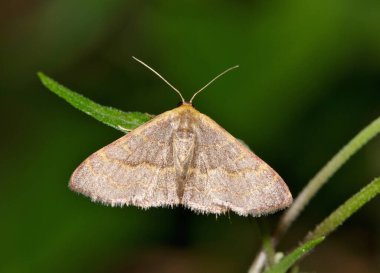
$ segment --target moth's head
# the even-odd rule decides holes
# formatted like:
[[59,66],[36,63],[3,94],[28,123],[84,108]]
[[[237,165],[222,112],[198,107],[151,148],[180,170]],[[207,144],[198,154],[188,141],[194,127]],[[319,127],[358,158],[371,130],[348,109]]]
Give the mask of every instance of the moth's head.
[[193,108],[193,106],[192,102],[191,102],[182,101],[178,103],[177,106],[177,107],[186,106],[192,106]]

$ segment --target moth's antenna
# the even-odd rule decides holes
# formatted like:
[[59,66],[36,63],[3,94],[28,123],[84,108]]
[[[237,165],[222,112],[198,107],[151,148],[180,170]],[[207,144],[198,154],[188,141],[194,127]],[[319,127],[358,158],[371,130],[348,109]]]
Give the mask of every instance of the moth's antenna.
[[228,72],[239,67],[239,65],[238,65],[231,67],[221,73],[215,77],[203,87],[195,93],[194,94],[190,100],[189,102],[192,103],[193,100],[197,94],[198,94],[206,88],[217,79]]
[[183,103],[185,103],[185,101],[181,93],[171,84],[162,76],[156,71],[152,68],[150,67],[142,61],[133,56],[132,57],[132,58],[143,65],[150,70],[159,77],[174,90],[178,93],[181,98]]

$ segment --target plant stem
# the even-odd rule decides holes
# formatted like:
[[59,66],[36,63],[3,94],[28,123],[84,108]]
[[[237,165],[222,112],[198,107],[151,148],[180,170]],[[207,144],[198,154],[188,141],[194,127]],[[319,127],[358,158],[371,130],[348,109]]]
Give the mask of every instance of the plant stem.
[[[313,240],[322,236],[326,237],[327,236],[341,225],[352,215],[364,205],[380,193],[380,176],[370,183],[349,199],[326,218],[311,232],[307,235],[303,241],[304,243],[310,240]],[[298,266],[294,266],[293,269],[299,268]]]
[[311,240],[307,242],[300,246],[284,257],[277,263],[270,268],[269,268],[264,272],[267,273],[285,273],[296,263],[301,259],[308,253],[324,240],[324,237],[321,237],[314,240]]
[[311,180],[298,196],[291,207],[283,215],[278,225],[274,237],[278,240],[288,229],[304,208],[310,201],[324,184],[329,180],[333,174],[347,162],[350,157],[380,132],[380,117],[379,117],[362,130],[329,161]]
[[322,236],[326,236],[336,229],[340,225],[348,218],[373,198],[380,193],[380,177],[378,177],[349,199],[316,227],[315,230],[307,235],[304,241],[308,241]]
[[266,262],[266,254],[265,250],[262,249],[257,255],[254,260],[248,271],[248,273],[258,273],[262,272],[262,270]]
[[[264,218],[262,218],[256,222],[258,222],[258,224],[260,232],[260,236],[262,239],[262,253],[261,257],[257,256],[256,259],[264,259],[263,261],[259,261],[252,263],[254,264],[259,263],[257,264],[262,264],[267,263],[267,266],[270,267],[274,265],[275,255],[275,251],[274,247],[270,233],[269,226],[267,220]],[[261,270],[261,268],[256,269],[252,267],[249,269],[249,273],[259,273]],[[268,259],[265,258],[268,257]]]
[[[277,228],[272,238],[273,245],[276,246],[281,238],[286,232],[305,207],[320,189],[345,162],[362,147],[378,134],[380,133],[380,116],[361,131],[347,144],[313,177],[297,197],[292,205],[284,214],[281,218],[277,226]],[[262,249],[256,257],[250,269],[249,273],[260,273],[266,262],[266,252]]]
[[268,267],[270,267],[274,265],[275,261],[275,250],[273,246],[272,241],[269,230],[268,224],[265,220],[262,225],[262,233],[263,249],[265,250],[267,258],[267,263]]

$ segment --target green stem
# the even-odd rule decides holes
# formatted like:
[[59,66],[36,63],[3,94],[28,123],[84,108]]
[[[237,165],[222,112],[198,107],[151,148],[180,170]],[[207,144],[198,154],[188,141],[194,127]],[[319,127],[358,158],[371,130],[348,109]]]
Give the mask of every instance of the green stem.
[[267,221],[264,218],[263,221],[261,225],[261,229],[263,245],[263,249],[265,250],[267,258],[267,264],[269,268],[274,265],[275,261],[275,251],[270,234],[270,233]]
[[324,237],[321,237],[314,240],[309,241],[305,243],[301,246],[294,250],[283,258],[276,264],[270,268],[265,271],[265,273],[284,273],[288,272],[289,268],[299,261],[301,259],[308,253],[324,240]]
[[356,135],[353,139],[336,154],[310,181],[297,197],[292,205],[284,214],[280,220],[275,235],[276,240],[282,237],[302,211],[323,185],[326,184],[329,179],[338,170],[348,161],[348,159],[380,132],[380,117],[379,117]]
[[[273,245],[276,246],[281,238],[286,232],[305,207],[315,195],[318,191],[331,177],[335,172],[347,162],[349,158],[353,155],[362,147],[377,135],[380,133],[380,116],[361,131],[347,144],[313,177],[295,200],[291,207],[286,211],[280,220],[276,230],[272,238]],[[252,264],[249,273],[260,273],[266,262],[266,253],[264,249],[261,249]]]
[[[380,194],[380,177],[378,177],[349,199],[345,203],[339,207],[324,220],[311,232],[305,237],[304,242],[310,241],[323,236],[325,237],[335,230],[347,220],[351,216],[364,205],[367,203],[377,195]],[[293,269],[299,268],[298,266],[294,266]]]
[[321,223],[316,227],[314,231],[310,233],[306,236],[305,241],[313,240],[313,239],[329,235],[333,231],[347,219],[364,205],[377,195],[380,194],[380,177],[378,177],[360,191],[353,196],[331,214]]

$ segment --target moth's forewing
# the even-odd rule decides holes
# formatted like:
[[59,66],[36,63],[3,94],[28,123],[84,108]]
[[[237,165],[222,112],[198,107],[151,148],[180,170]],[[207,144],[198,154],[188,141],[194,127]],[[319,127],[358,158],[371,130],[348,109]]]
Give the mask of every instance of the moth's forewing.
[[183,201],[184,204],[195,210],[213,212],[218,212],[224,209],[231,210],[241,215],[252,215],[257,216],[265,214],[272,213],[287,207],[292,203],[292,196],[287,186],[281,177],[267,164],[252,152],[244,145],[211,119],[195,110],[193,110],[195,118],[195,123],[193,127],[197,140],[197,144],[195,148],[193,165],[188,174]]
[[172,123],[178,122],[176,113],[172,110],[157,116],[148,122],[142,125],[131,132],[96,152],[89,157],[76,169],[71,178],[70,184],[70,188],[74,190],[90,197],[95,201],[113,205],[135,205],[141,207],[170,206],[179,204],[179,200],[176,192],[177,184],[175,171],[173,163],[171,140],[173,129]]

